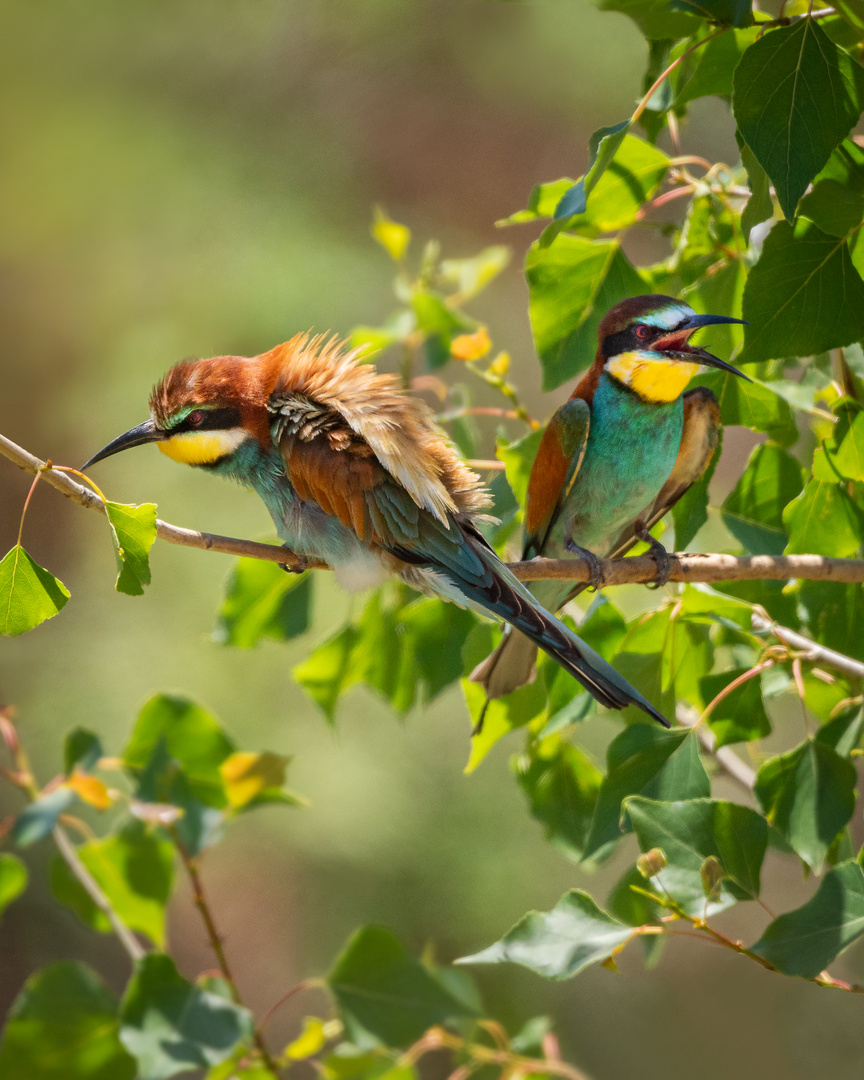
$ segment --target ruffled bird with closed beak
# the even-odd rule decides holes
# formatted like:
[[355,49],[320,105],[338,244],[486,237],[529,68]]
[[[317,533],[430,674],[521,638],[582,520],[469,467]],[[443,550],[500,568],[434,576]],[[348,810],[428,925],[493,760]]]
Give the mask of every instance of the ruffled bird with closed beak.
[[285,544],[301,557],[325,561],[348,590],[369,589],[394,574],[414,588],[510,623],[575,677],[604,706],[619,709],[633,703],[665,725],[662,715],[603,659],[549,613],[501,561],[477,528],[491,502],[478,477],[461,461],[423,403],[400,390],[395,376],[380,373],[334,339],[301,335],[256,357],[220,356],[177,364],[155,387],[150,400],[150,418],[114,440],[87,462],[84,469],[126,448],[151,442],[172,459],[248,485],[263,499]]

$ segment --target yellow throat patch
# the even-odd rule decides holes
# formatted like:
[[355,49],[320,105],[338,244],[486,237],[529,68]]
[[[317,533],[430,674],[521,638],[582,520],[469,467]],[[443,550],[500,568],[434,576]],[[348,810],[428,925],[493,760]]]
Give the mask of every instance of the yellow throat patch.
[[698,369],[697,363],[647,358],[646,354],[638,351],[631,351],[612,358],[606,363],[606,370],[621,382],[630,388],[644,400],[659,403],[668,403],[678,398]]
[[159,450],[174,461],[192,465],[201,465],[210,464],[231,453],[246,439],[247,433],[243,428],[238,427],[224,430],[186,431],[156,443]]

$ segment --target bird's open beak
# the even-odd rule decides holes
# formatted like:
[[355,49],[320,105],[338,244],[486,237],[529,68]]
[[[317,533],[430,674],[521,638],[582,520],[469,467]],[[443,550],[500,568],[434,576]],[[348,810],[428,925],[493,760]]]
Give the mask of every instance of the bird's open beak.
[[82,471],[94,464],[123,450],[136,446],[165,439],[168,435],[156,426],[152,418],[126,432],[115,439],[94,455],[82,466]]
[[651,347],[686,362],[700,364],[729,372],[746,380],[752,382],[750,378],[740,370],[703,349],[691,346],[688,341],[690,335],[701,327],[719,324],[736,324],[749,325],[743,320],[725,316],[706,314],[699,314],[691,317],[684,323],[668,334],[654,342]]

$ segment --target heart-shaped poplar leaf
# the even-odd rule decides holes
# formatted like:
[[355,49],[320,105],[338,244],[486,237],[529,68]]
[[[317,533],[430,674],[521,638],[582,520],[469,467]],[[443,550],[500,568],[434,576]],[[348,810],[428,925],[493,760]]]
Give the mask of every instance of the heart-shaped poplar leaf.
[[864,105],[861,71],[851,57],[835,45],[814,19],[804,18],[792,25],[766,33],[745,51],[733,75],[733,109],[739,130],[774,185],[783,212],[789,221],[794,219],[796,207],[807,186],[826,163],[832,151],[856,123]]
[[864,934],[864,872],[856,861],[847,861],[829,870],[813,897],[802,907],[782,915],[770,923],[752,950],[787,975],[814,979],[842,952]]
[[458,960],[462,964],[515,963],[528,968],[547,978],[564,979],[572,977],[591,965],[605,960],[633,934],[633,928],[613,918],[600,908],[589,894],[581,890],[571,890],[563,896],[550,912],[529,912],[499,941],[481,952]]
[[62,582],[36,563],[20,544],[16,544],[0,562],[0,633],[9,636],[16,636],[27,632],[58,613],[65,605],[70,595]]
[[149,552],[156,538],[156,505],[151,503],[137,505],[116,503],[106,500],[105,507],[111,529],[118,569],[118,575],[115,585],[116,591],[131,595],[142,595],[144,585],[150,584]]
[[805,478],[803,467],[780,447],[772,443],[764,443],[754,449],[743,473],[723,504],[722,511],[723,522],[748,553],[780,555],[789,540],[783,525],[783,511],[787,504],[801,492]]

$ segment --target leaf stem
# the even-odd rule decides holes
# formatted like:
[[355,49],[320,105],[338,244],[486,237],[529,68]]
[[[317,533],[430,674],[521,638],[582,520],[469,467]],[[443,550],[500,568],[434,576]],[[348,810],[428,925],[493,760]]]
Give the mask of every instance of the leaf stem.
[[655,81],[640,101],[631,117],[631,125],[638,121],[648,104],[651,98],[670,74],[675,71],[684,59],[706,43],[731,29],[730,27],[722,27],[693,45],[672,62]]
[[[226,953],[205,894],[196,859],[190,854],[181,840],[175,826],[171,824],[168,829],[187,874],[192,888],[193,901],[200,915],[206,931],[209,943],[215,954],[221,974],[228,985],[232,998],[236,1005],[243,1007],[243,1002],[229,965]],[[256,1025],[253,1038],[266,1069],[278,1080],[280,1076],[278,1066],[270,1054],[264,1042],[260,1027]]]

